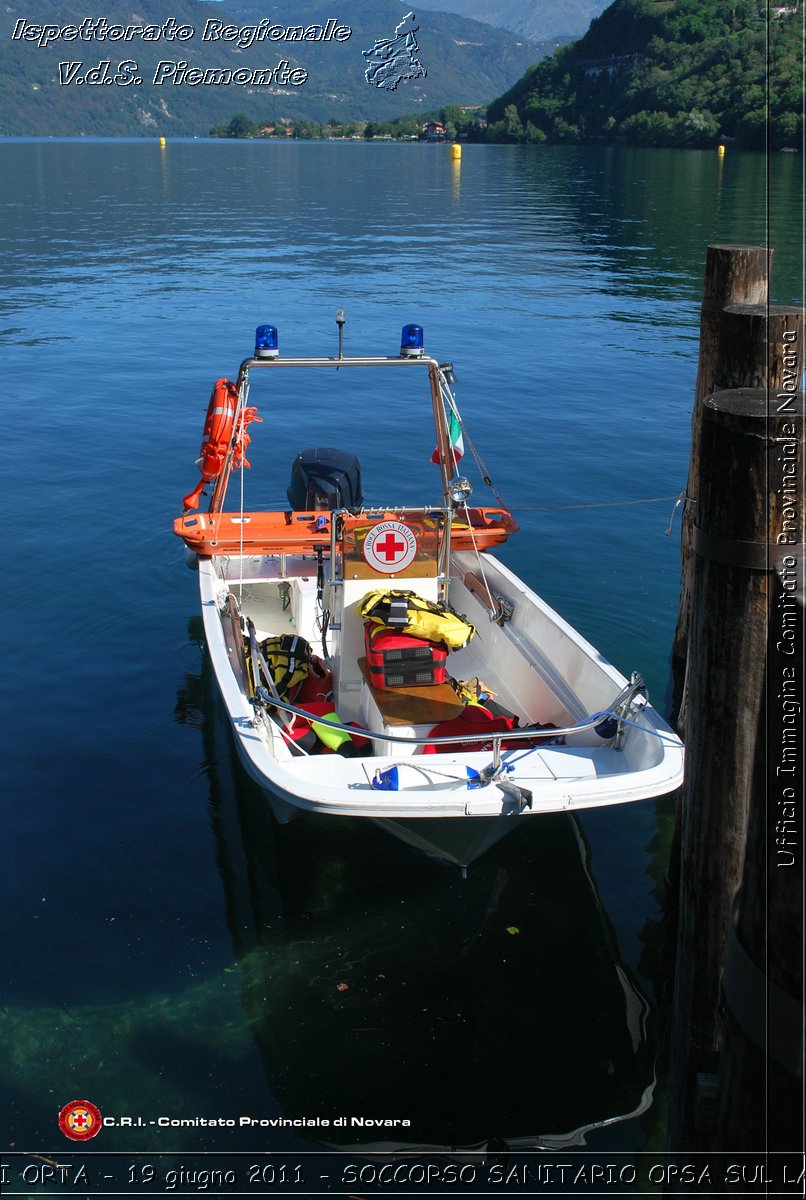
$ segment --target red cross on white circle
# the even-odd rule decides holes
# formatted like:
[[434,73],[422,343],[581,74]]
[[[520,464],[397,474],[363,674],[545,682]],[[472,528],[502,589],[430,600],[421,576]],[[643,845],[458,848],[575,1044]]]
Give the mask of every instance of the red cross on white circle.
[[367,535],[363,547],[364,558],[371,567],[378,572],[390,574],[403,570],[413,562],[417,554],[418,546],[416,537],[410,528],[401,521],[384,521],[375,526]]
[[386,561],[396,561],[406,549],[406,542],[396,539],[393,533],[387,532],[382,541],[376,540],[374,546],[374,553],[383,555]]

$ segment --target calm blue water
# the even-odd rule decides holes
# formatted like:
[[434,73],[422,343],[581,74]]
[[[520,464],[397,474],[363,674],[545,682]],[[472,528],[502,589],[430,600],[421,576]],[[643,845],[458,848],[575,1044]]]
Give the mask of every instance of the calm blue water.
[[[5,796],[0,908],[3,945],[0,1075],[6,1100],[0,1146],[66,1149],[55,1115],[69,1099],[91,1098],[105,1114],[156,1117],[407,1117],[407,1142],[458,1145],[563,1132],[635,1111],[656,1073],[669,980],[659,901],[672,815],[668,800],[584,817],[580,833],[553,819],[493,851],[464,881],[424,864],[374,830],[304,819],[280,832],[234,760],[200,649],[195,581],[169,528],[197,477],[194,463],[212,379],[236,372],[259,322],[278,324],[284,353],[335,352],[335,309],[345,308],[347,352],[395,353],[402,324],[422,323],[429,351],[455,362],[461,411],[501,493],[517,511],[523,530],[501,555],[624,671],[640,667],[663,708],[678,589],[678,534],[665,538],[674,496],[685,486],[702,274],[708,242],[773,242],[775,300],[800,300],[799,165],[794,156],[763,157],[617,149],[466,147],[460,168],[437,146],[29,141],[1,143],[5,500],[10,511],[3,677]],[[317,1133],[104,1129],[97,1148],[256,1149],[319,1144]],[[630,1151],[662,1141],[662,1103],[650,1091],[645,1113],[589,1135],[589,1144]],[[389,422],[389,458],[372,469],[401,475],[422,434],[380,396],[368,398],[373,420]],[[347,447],[368,416],[310,406],[313,440]],[[272,430],[253,446],[263,464],[272,456]],[[291,459],[282,452],[278,478],[283,489]]]

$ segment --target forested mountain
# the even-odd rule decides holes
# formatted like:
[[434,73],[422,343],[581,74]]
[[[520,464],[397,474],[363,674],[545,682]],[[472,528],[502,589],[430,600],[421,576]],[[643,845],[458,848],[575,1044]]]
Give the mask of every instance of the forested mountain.
[[742,146],[755,149],[799,148],[803,135],[802,106],[803,14],[796,0],[769,5],[762,0],[615,0],[580,40],[558,50],[553,57],[531,67],[516,85],[489,107],[487,138],[494,141],[561,141],[622,140],[635,144],[658,146],[709,146],[722,139],[734,139]]
[[[365,51],[378,39],[391,38],[408,10],[396,0],[323,0],[232,0],[232,4],[177,0],[107,0],[90,11],[82,0],[38,0],[35,6],[11,2],[0,8],[0,135],[202,135],[240,111],[258,123],[287,119],[386,119],[451,103],[482,105],[511,85],[539,54],[539,48],[514,34],[450,14],[424,11],[417,14],[419,58],[425,73],[389,90],[367,84]],[[203,40],[204,23],[212,19],[244,28],[266,22],[285,27],[336,24],[351,30],[346,40],[278,39]],[[97,24],[89,37],[36,38],[36,28],[68,29],[99,19],[124,29],[152,24],[167,30],[156,39],[103,37]],[[221,72],[257,72],[274,69],[282,61],[308,75],[302,84],[222,82]],[[192,70],[218,72],[213,81],[193,82]],[[185,40],[170,36],[170,30],[185,26],[194,32]],[[58,64],[81,63],[67,81]],[[153,82],[161,63],[177,63],[177,71],[163,67],[162,83]],[[88,73],[107,60],[111,66],[97,76]],[[178,65],[184,62],[189,71],[183,76]]]

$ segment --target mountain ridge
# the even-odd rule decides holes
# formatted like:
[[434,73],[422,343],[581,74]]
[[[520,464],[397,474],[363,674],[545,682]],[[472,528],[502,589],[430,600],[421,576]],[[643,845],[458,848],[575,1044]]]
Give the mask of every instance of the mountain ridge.
[[[0,15],[0,134],[7,136],[141,136],[145,135],[206,136],[211,128],[240,110],[259,123],[281,119],[390,119],[412,112],[434,110],[449,102],[480,106],[511,86],[538,55],[535,45],[513,34],[445,13],[426,12],[418,18],[419,59],[426,69],[425,77],[406,81],[392,91],[370,86],[363,75],[368,62],[364,54],[380,38],[391,38],[406,9],[396,0],[340,0],[338,6],[319,0],[298,0],[263,4],[256,0],[234,0],[230,3],[174,0],[170,11],[177,25],[193,28],[191,39],[61,37],[44,44],[19,32],[18,21],[27,22],[27,29],[50,25],[65,31],[88,20],[85,5],[71,1],[41,0],[35,23],[21,10],[7,4]],[[264,18],[279,27],[322,25],[334,19],[351,33],[344,41],[262,39],[248,46],[229,40],[202,40],[206,21],[214,19],[237,26],[256,25]],[[161,27],[167,18],[161,0],[106,0],[103,19],[125,28],[151,24]],[[192,71],[252,74],[245,83],[189,82]],[[289,70],[308,73],[302,83],[257,82],[285,60]],[[186,74],[164,70],[162,82],[153,82],[160,63],[188,63]],[[58,63],[81,63],[66,82]],[[111,64],[99,83],[89,72],[103,62]]]
[[420,7],[447,11],[517,33],[536,42],[552,40],[569,41],[584,34],[593,19],[603,11],[608,0],[541,0],[537,3],[533,0],[426,0]]

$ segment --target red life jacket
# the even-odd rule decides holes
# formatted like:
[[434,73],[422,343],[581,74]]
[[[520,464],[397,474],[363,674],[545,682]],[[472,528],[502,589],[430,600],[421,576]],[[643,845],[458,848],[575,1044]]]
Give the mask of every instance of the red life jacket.
[[316,656],[312,656],[307,675],[298,686],[293,702],[296,706],[304,708],[310,702],[322,702],[332,697],[333,681],[332,673],[322,660]]
[[[487,709],[480,705],[467,705],[459,716],[443,722],[431,729],[428,737],[445,737],[455,734],[477,734],[485,732],[493,733],[508,731],[516,727],[516,718],[502,716],[496,717]],[[477,750],[488,751],[492,749],[492,741],[477,742],[458,741],[434,745],[423,745],[423,753],[436,753]]]

